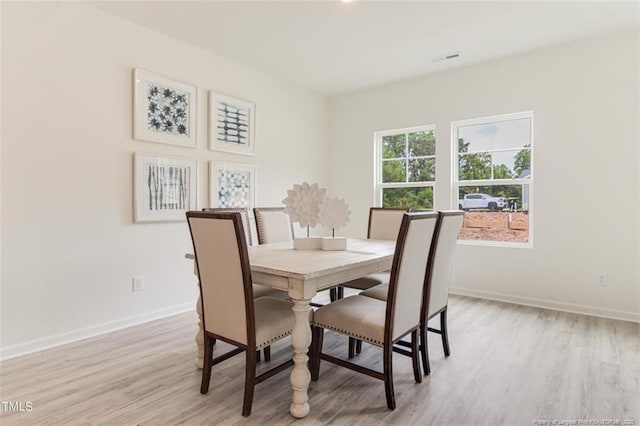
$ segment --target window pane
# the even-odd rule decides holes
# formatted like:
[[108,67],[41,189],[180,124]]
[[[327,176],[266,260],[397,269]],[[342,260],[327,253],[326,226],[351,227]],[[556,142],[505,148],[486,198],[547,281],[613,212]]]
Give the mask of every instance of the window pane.
[[522,148],[530,144],[530,137],[531,131],[529,118],[521,119],[498,122],[493,124],[493,134],[492,149]]
[[493,166],[493,179],[508,179],[517,178],[513,170],[514,164],[514,151],[501,151],[499,152],[495,152],[492,154]]
[[421,131],[408,134],[409,152],[409,156],[412,157],[426,156],[435,155],[435,132],[432,130],[428,131]]
[[476,125],[462,126],[458,128],[458,148],[460,153],[467,152],[478,152],[514,148],[521,148],[530,145],[531,125],[531,121],[529,118],[495,122]]
[[406,158],[406,141],[405,134],[401,134],[397,135],[384,136],[382,139],[382,150],[383,158]]
[[382,162],[383,173],[383,183],[396,182],[406,182],[406,160],[386,160]]
[[459,180],[490,179],[491,177],[491,171],[492,165],[491,154],[487,153],[476,153],[470,154],[459,155],[459,162],[458,166]]
[[399,207],[429,210],[433,209],[433,187],[424,187],[422,188],[383,188],[382,205],[384,207]]
[[492,149],[492,137],[494,129],[494,125],[490,123],[486,124],[463,126],[458,128],[458,145],[459,153],[468,152],[475,152],[488,151]]
[[431,158],[424,158],[422,159],[413,159],[409,160],[409,182],[420,182],[435,181],[435,159]]
[[515,150],[494,152],[492,155],[493,161],[493,178],[496,179],[526,178],[530,177],[530,152],[527,148],[520,150]]
[[530,144],[524,148],[514,153],[513,160],[514,158],[514,165],[513,169],[515,174],[517,178],[531,178],[531,153]]
[[465,216],[463,225],[459,235],[459,239],[470,240],[483,240],[513,242],[529,242],[529,217],[528,213],[529,185],[519,185],[466,186],[459,187],[459,196],[458,207],[465,210]]
[[[461,121],[454,123],[455,133],[454,148],[458,148],[458,176],[454,176],[454,186],[458,188],[457,206],[465,211],[464,223],[458,238],[468,240],[483,240],[522,243],[531,242],[529,209],[530,205],[529,194],[530,184],[513,184],[512,179],[531,179],[532,132],[533,120],[531,113],[521,113],[485,118],[486,122],[478,124],[479,120]],[[484,180],[493,183],[482,185],[471,185],[470,180]],[[504,180],[506,184],[493,184],[499,180]]]

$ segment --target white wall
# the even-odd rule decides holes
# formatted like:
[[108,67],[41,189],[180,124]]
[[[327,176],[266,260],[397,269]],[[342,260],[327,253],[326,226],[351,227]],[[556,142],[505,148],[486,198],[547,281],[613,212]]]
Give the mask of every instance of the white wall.
[[[534,114],[535,179],[533,217],[535,228],[534,249],[521,249],[459,245],[454,273],[454,291],[472,295],[640,321],[639,234],[639,135],[640,45],[638,32],[625,32],[550,48],[331,98],[329,102],[329,191],[348,199],[354,216],[344,233],[365,236],[368,207],[373,203],[373,132],[429,124],[437,125],[437,181],[435,204],[437,209],[451,208],[451,168],[450,127],[452,121],[499,114],[532,110]],[[607,272],[610,284],[605,288],[596,286],[597,274]]]
[[[2,3],[2,357],[8,356],[192,307],[198,293],[190,262],[182,257],[191,247],[186,223],[132,224],[132,154],[137,151],[198,158],[199,208],[208,205],[208,160],[254,163],[258,167],[258,205],[269,206],[280,205],[290,185],[304,179],[326,185],[326,98],[272,78],[85,5],[65,2],[24,4]],[[132,70],[135,66],[198,86],[197,149],[132,140]],[[256,157],[234,156],[207,150],[206,96],[208,88],[256,102]],[[146,288],[142,293],[131,294],[131,277],[143,274]]]

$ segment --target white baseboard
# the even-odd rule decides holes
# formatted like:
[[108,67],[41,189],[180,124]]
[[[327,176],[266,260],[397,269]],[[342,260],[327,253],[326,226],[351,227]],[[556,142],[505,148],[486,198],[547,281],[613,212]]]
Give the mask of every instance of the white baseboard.
[[144,323],[190,311],[195,310],[195,301],[181,304],[118,320],[48,337],[38,339],[0,349],[0,361],[10,359],[59,346],[108,333]]
[[606,318],[640,323],[640,313],[607,309],[591,306],[560,302],[548,300],[485,291],[466,288],[454,287],[450,287],[450,293],[452,294],[504,302],[547,309],[580,314]]

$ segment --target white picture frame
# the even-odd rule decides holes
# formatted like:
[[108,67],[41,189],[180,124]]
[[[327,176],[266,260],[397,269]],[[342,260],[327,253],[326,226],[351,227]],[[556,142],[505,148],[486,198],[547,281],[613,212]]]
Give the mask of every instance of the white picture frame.
[[195,148],[197,144],[196,132],[196,121],[197,87],[174,80],[140,69],[134,69],[133,78],[133,92],[134,96],[133,139]]
[[227,163],[210,161],[209,168],[209,201],[210,207],[219,208],[247,208],[251,213],[256,201],[256,197],[257,167],[249,164]]
[[186,158],[144,153],[134,153],[134,183],[133,187],[134,197],[134,223],[149,222],[170,222],[186,220],[185,211],[197,210],[197,160]]
[[255,104],[251,102],[215,92],[211,90],[209,92],[209,150],[228,152],[246,155],[255,155]]

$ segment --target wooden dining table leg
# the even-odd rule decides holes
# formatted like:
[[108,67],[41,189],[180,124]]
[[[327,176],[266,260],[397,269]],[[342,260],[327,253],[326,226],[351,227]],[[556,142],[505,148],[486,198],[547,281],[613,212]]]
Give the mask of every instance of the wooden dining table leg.
[[293,360],[295,364],[290,376],[293,391],[292,402],[290,406],[290,412],[293,417],[299,418],[303,418],[308,415],[310,408],[308,401],[308,387],[311,380],[311,375],[308,366],[308,362],[309,358],[307,354],[311,343],[311,331],[309,323],[310,299],[292,299],[294,304],[293,309],[295,316],[291,339],[294,353]]

